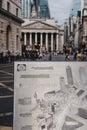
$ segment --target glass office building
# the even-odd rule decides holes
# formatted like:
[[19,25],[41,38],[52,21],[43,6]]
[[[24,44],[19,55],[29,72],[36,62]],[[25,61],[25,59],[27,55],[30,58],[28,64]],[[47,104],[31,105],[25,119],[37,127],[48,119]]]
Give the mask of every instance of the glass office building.
[[37,13],[39,10],[38,11],[39,8],[40,0],[33,0],[33,4],[35,5]]
[[49,7],[48,0],[40,0],[39,3],[39,14],[40,18],[50,18],[50,12]]
[[23,18],[28,18],[26,19],[30,18],[31,12],[31,0],[21,0],[22,6],[22,12],[21,10],[22,14],[21,13],[22,17]]

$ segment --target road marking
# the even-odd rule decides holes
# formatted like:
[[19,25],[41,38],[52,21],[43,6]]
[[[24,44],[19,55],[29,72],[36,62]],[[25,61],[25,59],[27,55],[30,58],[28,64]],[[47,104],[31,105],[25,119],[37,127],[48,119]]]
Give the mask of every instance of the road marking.
[[2,83],[7,83],[14,82],[14,80],[8,80],[4,81],[0,81]]
[[14,74],[1,70],[0,71],[2,73],[7,74],[13,76],[14,76]]
[[13,95],[10,95],[6,96],[0,96],[0,99],[8,98],[13,97]]
[[7,113],[0,113],[0,117],[13,115],[13,112],[9,112]]
[[11,66],[13,66],[13,64],[8,64],[4,65],[6,64],[2,65],[4,64],[0,65],[0,69],[4,68],[8,67],[7,68]]
[[2,83],[0,83],[1,86],[6,89],[11,90],[9,91],[13,92],[13,89],[9,87]]
[[12,78],[13,80],[13,76],[8,76],[4,77],[0,77],[0,80],[5,79],[5,80],[9,78],[11,79]]

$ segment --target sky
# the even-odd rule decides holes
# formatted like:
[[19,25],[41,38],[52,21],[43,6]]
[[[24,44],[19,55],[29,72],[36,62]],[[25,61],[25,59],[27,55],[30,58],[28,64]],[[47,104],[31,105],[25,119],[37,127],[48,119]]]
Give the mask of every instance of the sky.
[[48,0],[48,2],[51,14],[51,17],[53,17],[57,20],[60,25],[61,25],[65,22],[63,21],[66,21],[69,16],[70,12],[71,4],[72,4],[72,0]]

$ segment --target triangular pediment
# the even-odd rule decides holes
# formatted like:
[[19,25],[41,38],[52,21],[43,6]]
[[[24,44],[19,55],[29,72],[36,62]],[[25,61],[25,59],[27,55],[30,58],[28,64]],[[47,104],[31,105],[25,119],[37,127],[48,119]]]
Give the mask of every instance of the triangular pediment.
[[46,23],[40,21],[36,21],[36,22],[28,24],[24,26],[23,25],[23,29],[47,29],[45,30],[49,29],[51,30],[58,29],[56,27]]

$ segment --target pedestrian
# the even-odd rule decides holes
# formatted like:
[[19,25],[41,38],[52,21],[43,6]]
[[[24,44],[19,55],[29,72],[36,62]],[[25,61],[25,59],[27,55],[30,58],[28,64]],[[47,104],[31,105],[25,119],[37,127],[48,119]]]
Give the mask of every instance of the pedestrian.
[[66,53],[65,60],[70,60],[69,53]]
[[52,59],[52,55],[50,51],[49,57],[49,61],[53,60]]
[[1,52],[0,55],[0,64],[2,59],[1,58]]
[[82,60],[86,60],[86,52],[83,52]]
[[43,55],[41,52],[39,55],[39,59],[42,59]]
[[1,52],[1,63],[3,63],[4,62],[3,57],[3,52]]
[[75,51],[74,56],[74,60],[77,60],[77,57],[78,51]]

